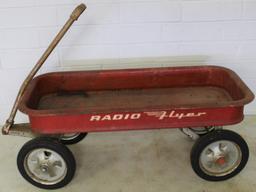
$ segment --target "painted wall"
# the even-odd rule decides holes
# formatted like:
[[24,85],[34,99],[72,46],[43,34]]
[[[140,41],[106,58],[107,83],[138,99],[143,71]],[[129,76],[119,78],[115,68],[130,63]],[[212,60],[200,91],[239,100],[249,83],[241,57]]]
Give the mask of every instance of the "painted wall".
[[[86,3],[88,8],[50,57],[40,73],[62,70],[83,70],[122,68],[149,67],[181,65],[195,65],[210,64],[226,66],[236,71],[255,93],[256,91],[256,0],[249,0],[130,0],[20,0],[0,0],[0,86],[1,90],[0,99],[0,125],[4,122],[10,110],[19,87],[29,70],[35,63],[55,34],[66,20],[74,6],[82,2]],[[256,114],[255,102],[245,109],[247,114]],[[26,116],[18,114],[17,122],[27,121]]]

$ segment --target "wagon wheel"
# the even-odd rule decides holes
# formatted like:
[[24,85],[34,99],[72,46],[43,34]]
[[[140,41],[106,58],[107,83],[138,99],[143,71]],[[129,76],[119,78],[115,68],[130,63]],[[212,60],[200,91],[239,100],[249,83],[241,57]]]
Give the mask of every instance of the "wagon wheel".
[[235,132],[227,130],[217,130],[198,139],[194,145],[191,152],[191,164],[193,169],[198,176],[206,180],[213,181],[220,181],[228,179],[234,176],[240,172],[245,166],[248,160],[249,154],[249,150],[247,145],[243,138]]
[[64,145],[55,140],[48,138],[36,138],[26,143],[21,149],[18,155],[17,162],[18,168],[22,176],[29,182],[35,186],[45,189],[55,189],[63,187],[71,181],[74,175],[76,169],[76,165],[74,157],[70,150]]
[[184,128],[180,128],[180,131],[187,136],[193,140],[195,140],[195,142],[198,138],[210,133],[214,131],[222,129],[222,127],[220,126],[206,126],[204,127],[194,127]]
[[60,137],[60,140],[62,144],[68,145],[75,144],[79,142],[84,139],[87,135],[87,133],[71,133],[69,134],[65,134]]
[[206,126],[204,127],[190,127],[189,129],[195,133],[200,137],[201,137],[214,131],[220,129],[222,129],[222,127],[212,126]]

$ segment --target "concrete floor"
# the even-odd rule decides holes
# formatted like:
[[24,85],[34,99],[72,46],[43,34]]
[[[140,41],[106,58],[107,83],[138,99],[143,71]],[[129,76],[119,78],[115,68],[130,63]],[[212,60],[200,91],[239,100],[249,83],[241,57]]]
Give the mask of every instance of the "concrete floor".
[[[254,192],[256,187],[256,131],[254,126],[256,121],[256,116],[247,116],[242,124],[232,126],[232,130],[236,131],[242,135],[248,143],[250,148],[250,159],[245,169],[237,176],[227,181],[215,183],[202,180],[194,173],[190,165],[189,155],[193,142],[183,135],[177,129],[167,130],[142,131],[126,132],[104,133],[93,133],[80,143],[70,147],[75,156],[77,163],[77,172],[72,182],[66,187],[55,191],[61,191],[108,192],[182,192],[186,191],[195,192],[213,192],[217,191],[234,192]],[[1,148],[0,159],[1,163],[0,168],[0,192],[31,192],[46,191],[33,186],[24,180],[20,175],[16,166],[16,155],[23,144],[30,139],[25,138],[6,136],[0,136],[0,144]]]

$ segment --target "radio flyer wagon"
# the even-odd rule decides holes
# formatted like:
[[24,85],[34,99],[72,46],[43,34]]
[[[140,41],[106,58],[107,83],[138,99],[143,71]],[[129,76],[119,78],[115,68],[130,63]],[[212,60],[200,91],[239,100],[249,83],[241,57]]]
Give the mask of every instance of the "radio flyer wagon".
[[[70,18],[33,69],[23,84],[18,95],[10,116],[3,128],[3,134],[27,136],[25,135],[33,135],[37,137],[25,144],[21,149],[18,155],[17,162],[19,171],[24,178],[35,186],[48,189],[56,189],[64,186],[72,180],[76,169],[75,158],[65,144],[74,144],[81,140],[90,132],[95,132],[168,128],[179,128],[187,135],[196,140],[191,152],[191,165],[196,174],[204,179],[212,181],[221,181],[232,177],[240,172],[247,163],[249,152],[247,144],[241,136],[232,131],[222,129],[222,126],[240,123],[243,119],[243,107],[254,99],[254,95],[238,76],[232,71],[223,67],[209,66],[159,68],[94,71],[62,72],[49,73],[33,77],[68,29],[85,9],[85,5],[81,4],[73,11]],[[18,109],[29,116],[30,124],[14,124],[14,118]]]

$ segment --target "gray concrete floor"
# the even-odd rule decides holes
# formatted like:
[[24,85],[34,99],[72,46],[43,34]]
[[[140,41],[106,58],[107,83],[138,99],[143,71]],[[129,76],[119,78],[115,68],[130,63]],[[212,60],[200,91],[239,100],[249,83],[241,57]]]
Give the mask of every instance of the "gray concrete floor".
[[[190,165],[190,152],[193,142],[183,135],[177,129],[146,131],[121,132],[109,133],[97,133],[89,134],[87,138],[80,143],[70,147],[75,156],[77,163],[77,171],[73,180],[67,187],[57,190],[60,191],[109,192],[182,192],[186,191],[195,192],[213,192],[217,191],[234,192],[256,192],[256,132],[255,128],[256,116],[248,116],[242,123],[228,128],[240,133],[248,143],[250,150],[250,159],[245,169],[237,176],[227,181],[215,183],[206,181],[199,178],[193,171]],[[33,186],[24,180],[20,175],[16,166],[16,157],[21,146],[30,139],[25,138],[6,136],[0,136],[0,146],[1,150],[0,157],[0,192],[30,192],[46,191]]]

